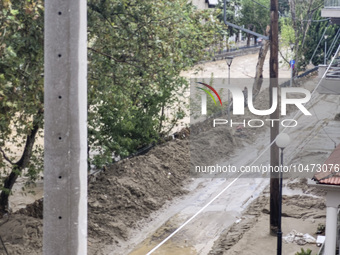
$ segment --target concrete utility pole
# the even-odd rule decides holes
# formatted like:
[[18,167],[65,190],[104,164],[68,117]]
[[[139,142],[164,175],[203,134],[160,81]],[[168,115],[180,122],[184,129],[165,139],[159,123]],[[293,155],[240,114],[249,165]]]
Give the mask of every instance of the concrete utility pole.
[[45,111],[45,118],[44,199],[43,248],[43,255],[82,255],[87,254],[87,79],[87,19],[86,0],[45,0],[45,93],[44,97]]
[[[270,107],[273,101],[272,95],[274,94],[272,92],[273,88],[278,88],[278,76],[279,78],[278,69],[278,15],[278,0],[271,0],[271,4],[270,11],[271,18],[270,41],[271,41],[270,48],[270,87],[269,91],[270,99]],[[272,173],[270,183],[270,231],[272,235],[277,234],[279,213],[279,173]],[[279,149],[274,142],[271,147],[270,154],[270,162],[271,166],[279,166]],[[273,126],[270,130],[270,142],[274,141],[279,133],[279,123],[280,122],[276,121]],[[270,119],[279,119],[279,107],[270,115]]]

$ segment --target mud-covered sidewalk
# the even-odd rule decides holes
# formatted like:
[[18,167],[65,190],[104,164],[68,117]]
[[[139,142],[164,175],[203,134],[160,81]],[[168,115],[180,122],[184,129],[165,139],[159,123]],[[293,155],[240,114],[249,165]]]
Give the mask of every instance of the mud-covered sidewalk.
[[[294,255],[303,248],[304,250],[311,249],[313,254],[317,254],[319,247],[314,243],[308,243],[304,240],[299,240],[297,237],[295,242],[290,242],[288,235],[296,232],[310,235],[316,239],[318,230],[321,226],[325,226],[326,216],[325,193],[318,189],[308,187],[306,179],[285,180],[283,191],[283,206],[282,210],[283,214],[282,222],[283,238],[283,254],[288,255]],[[277,237],[269,235],[269,190],[267,187],[262,194],[247,208],[240,219],[222,233],[209,253],[209,255],[260,255],[269,255],[276,254],[277,242]]]

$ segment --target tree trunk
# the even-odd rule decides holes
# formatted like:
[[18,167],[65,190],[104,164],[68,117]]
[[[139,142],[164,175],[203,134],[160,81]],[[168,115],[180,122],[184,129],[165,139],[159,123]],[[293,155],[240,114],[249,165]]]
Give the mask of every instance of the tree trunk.
[[[308,32],[311,25],[311,21],[309,20],[307,23],[303,21],[304,17],[307,17],[304,19],[310,19],[317,10],[319,9],[317,8],[313,8],[313,1],[311,0],[307,1],[302,4],[304,4],[303,8],[307,10],[305,15],[304,16],[301,14],[297,14],[297,10],[299,10],[301,3],[297,2],[295,1],[297,0],[289,0],[290,11],[292,19],[292,23],[295,35],[294,57],[295,63],[295,67],[293,71],[293,77],[297,76],[299,69],[300,71],[301,63],[299,63],[303,60],[303,56],[299,53],[300,49],[304,49],[305,42],[307,35]],[[297,16],[300,16],[300,19],[297,19]]]
[[159,126],[158,131],[159,135],[162,131],[163,125],[164,114],[166,113],[164,113],[165,105],[165,101],[163,100],[161,108],[161,113]]
[[297,59],[299,48],[299,35],[297,27],[296,16],[296,5],[295,0],[289,0],[290,12],[291,12],[292,20],[293,27],[295,36],[294,49],[295,53],[294,55],[296,69],[295,67],[293,71],[293,76],[295,76],[297,67],[298,67],[298,59]]
[[232,37],[233,33],[233,29],[230,25],[229,27],[229,37]]
[[[263,81],[263,67],[268,50],[270,45],[270,41],[268,40],[264,40],[260,49],[258,57],[258,63],[257,61],[255,80],[253,86],[253,99],[257,98],[256,97],[259,93],[260,92]],[[268,36],[270,27],[269,26],[267,27],[266,36],[267,34]]]
[[[251,34],[247,33],[247,46],[249,47],[250,46],[250,42]],[[248,25],[248,29],[251,30],[251,25]]]
[[251,38],[250,34],[247,34],[247,45],[249,48],[250,44],[250,36]]
[[19,161],[13,164],[11,173],[5,178],[4,182],[3,189],[0,195],[0,216],[1,216],[8,212],[8,208],[9,196],[13,187],[13,186],[17,179],[19,175],[28,165],[31,157],[36,135],[41,125],[41,119],[43,114],[43,110],[39,110],[38,114],[33,118],[33,128],[30,133],[31,134],[27,135],[25,147],[22,155]]
[[[254,40],[254,46],[258,45],[257,44],[257,39],[258,37],[257,36],[253,36]],[[256,32],[256,28],[254,25],[253,31]]]

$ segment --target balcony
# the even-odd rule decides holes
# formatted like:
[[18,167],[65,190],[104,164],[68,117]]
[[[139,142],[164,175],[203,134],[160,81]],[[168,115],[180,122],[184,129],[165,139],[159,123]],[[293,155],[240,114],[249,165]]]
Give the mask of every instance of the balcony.
[[325,0],[325,4],[324,7],[327,8],[340,8],[340,0]]
[[340,25],[340,0],[325,0],[325,4],[324,7],[321,12],[321,16],[323,17],[327,17],[331,18],[332,22],[336,24]]

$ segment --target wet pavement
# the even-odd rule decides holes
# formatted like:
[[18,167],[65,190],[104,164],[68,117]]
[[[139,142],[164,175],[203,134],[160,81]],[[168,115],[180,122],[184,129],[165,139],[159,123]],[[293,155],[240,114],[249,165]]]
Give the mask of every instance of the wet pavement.
[[[239,178],[235,182],[235,178],[222,179],[208,178],[204,179],[195,179],[188,188],[191,192],[187,196],[177,199],[156,215],[150,217],[152,218],[140,231],[136,231],[127,244],[120,247],[124,250],[121,254],[129,254],[133,255],[146,254],[191,217],[228,186],[230,187],[201,213],[156,251],[152,254],[208,254],[214,242],[219,236],[221,232],[240,218],[244,210],[266,187],[269,183],[269,178]],[[299,123],[298,127],[285,130],[291,137],[292,142],[285,150],[285,163],[290,164],[307,164],[313,161],[323,163],[324,158],[332,152],[334,145],[340,143],[340,121],[333,121],[334,115],[340,111],[339,97],[331,95],[320,95],[315,93],[307,107],[313,116],[297,116],[296,119]],[[250,164],[263,152],[262,156],[257,159],[256,164],[268,164],[269,158],[269,130],[260,134],[256,142],[247,145],[243,148],[237,149],[228,162],[237,166]],[[314,81],[305,85],[306,88],[313,89],[318,82]],[[310,179],[314,173],[308,172],[306,176]],[[290,117],[295,116],[294,112]],[[297,177],[303,176],[300,173]],[[118,254],[116,249],[115,254]]]

